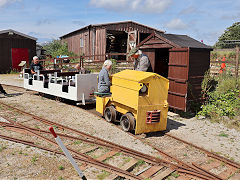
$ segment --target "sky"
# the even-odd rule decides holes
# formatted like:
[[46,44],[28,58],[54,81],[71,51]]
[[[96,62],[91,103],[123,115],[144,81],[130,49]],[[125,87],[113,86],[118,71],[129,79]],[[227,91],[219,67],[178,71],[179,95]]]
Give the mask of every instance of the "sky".
[[240,22],[240,0],[0,0],[0,30],[12,29],[39,39],[37,42],[41,43],[55,39],[63,35],[81,28],[88,25],[131,20],[166,32],[167,33],[184,34],[210,45],[214,45],[220,35],[230,26],[235,22]]

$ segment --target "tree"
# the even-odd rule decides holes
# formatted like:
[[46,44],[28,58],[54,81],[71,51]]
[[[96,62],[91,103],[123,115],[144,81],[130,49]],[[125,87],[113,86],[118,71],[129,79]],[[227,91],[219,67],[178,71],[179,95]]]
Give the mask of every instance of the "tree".
[[46,51],[47,56],[48,55],[52,55],[50,56],[55,57],[62,55],[66,55],[71,57],[72,56],[77,56],[72,52],[68,51],[68,46],[66,42],[61,42],[61,40],[51,40],[53,41],[44,44],[43,47]]
[[228,44],[223,44],[224,40],[240,40],[240,22],[237,22],[235,23],[231,26],[227,28],[224,32],[218,39],[218,40],[215,45],[216,48],[234,48],[235,46],[236,45]]

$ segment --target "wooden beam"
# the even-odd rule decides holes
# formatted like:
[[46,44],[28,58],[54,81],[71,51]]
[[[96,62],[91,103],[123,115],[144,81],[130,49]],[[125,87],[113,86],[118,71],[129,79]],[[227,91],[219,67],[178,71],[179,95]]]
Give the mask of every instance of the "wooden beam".
[[239,64],[239,47],[240,46],[236,45],[236,61],[235,74],[236,78],[238,78]]

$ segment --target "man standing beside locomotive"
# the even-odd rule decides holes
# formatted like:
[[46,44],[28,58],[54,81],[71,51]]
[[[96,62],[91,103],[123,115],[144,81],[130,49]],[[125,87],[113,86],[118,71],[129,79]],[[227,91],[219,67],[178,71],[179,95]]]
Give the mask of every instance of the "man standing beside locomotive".
[[148,56],[142,53],[142,51],[137,49],[138,48],[132,48],[128,55],[128,57],[130,57],[134,58],[134,70],[138,71],[151,72],[152,72],[152,69]]

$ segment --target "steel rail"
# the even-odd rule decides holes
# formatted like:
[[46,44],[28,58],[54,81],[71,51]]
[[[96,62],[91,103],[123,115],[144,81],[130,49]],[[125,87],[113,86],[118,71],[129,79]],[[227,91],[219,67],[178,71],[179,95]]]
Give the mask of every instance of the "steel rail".
[[[71,136],[65,134],[59,133],[56,132],[57,135],[64,138],[74,140],[80,140],[84,142],[98,145],[104,147],[109,148],[113,148],[117,150],[119,150],[128,155],[130,155],[136,158],[138,158],[155,165],[160,164],[155,162],[157,161],[151,161],[150,159],[155,157],[150,156],[146,154],[143,154],[146,156],[142,157],[142,156],[137,154],[138,152],[136,154],[130,153],[121,148],[116,148],[108,144],[99,142],[97,141],[87,139],[79,137]],[[0,126],[4,127],[8,127],[14,129],[19,129],[24,130],[24,128],[20,128],[22,127],[15,124],[15,125],[11,123],[1,122],[0,121]],[[29,127],[27,128],[35,132],[40,132],[50,134],[50,133],[51,132],[40,129],[38,129]],[[171,163],[169,162],[164,160],[164,163]],[[147,157],[149,158],[146,158]]]
[[[127,171],[125,171],[121,169],[104,163],[100,161],[90,157],[82,153],[76,151],[70,148],[68,148],[69,151],[75,154],[75,156],[73,156],[78,158],[76,159],[84,159],[82,160],[87,161],[91,164],[97,165],[104,169],[109,171],[114,172],[120,176],[122,176],[131,179],[139,179],[139,180],[143,179]],[[18,123],[12,120],[8,119],[5,119],[8,121],[13,124],[15,124],[22,127],[23,129],[27,131],[31,134],[48,142],[58,147],[58,144],[54,141],[41,135],[34,132],[29,129],[24,125],[20,123]],[[78,156],[81,156],[85,158],[81,158]]]
[[[164,163],[167,165],[170,163],[168,162],[155,157],[151,156],[145,154],[134,150],[117,144],[113,143],[97,137],[90,135],[80,131],[74,129],[61,124],[50,121],[43,118],[37,117],[37,116],[30,113],[26,112],[14,107],[8,105],[4,103],[0,102],[0,104],[4,105],[17,111],[30,116],[39,121],[42,123],[49,125],[54,125],[61,128],[69,130],[85,137],[93,139],[95,141],[99,141],[106,144],[107,145],[113,147],[111,148],[119,149],[132,155],[136,155],[142,158],[142,159],[146,159],[146,161],[150,161],[152,163],[154,162],[158,164],[160,163]],[[176,167],[176,165],[172,164],[172,165]]]
[[205,177],[207,176],[194,172],[192,172],[188,170],[181,169],[177,169],[177,170],[179,173],[183,173],[186,174],[184,173],[188,174],[193,175],[202,179],[207,180],[212,180],[215,178],[209,177]]
[[[51,121],[47,120],[43,118],[41,118],[30,113],[26,112],[14,107],[8,105],[4,103],[0,103],[8,107],[9,108],[15,109],[15,110],[27,115],[28,115],[41,122],[50,125],[55,125],[64,129],[67,129],[72,130],[77,133],[84,136],[88,138],[89,138],[89,136],[95,140],[96,139],[102,141],[102,139],[95,137],[79,131],[65,126],[58,123],[55,123]],[[156,162],[156,157],[150,157],[150,159],[148,159],[146,155],[147,154],[142,154],[144,155],[139,158],[146,160],[148,163],[150,161],[152,164],[152,160],[155,160],[156,163],[160,163],[164,163],[165,165],[166,166],[171,165],[171,167],[176,168],[182,168],[187,167],[189,172],[190,171],[191,171],[196,173],[200,171],[204,175],[213,177],[205,172],[198,169],[193,166],[188,165],[184,163],[179,160],[176,160],[181,164],[179,165],[173,164],[170,162],[164,160],[158,159],[159,160]],[[115,143],[113,147],[112,144],[114,144],[107,141],[103,140],[105,144],[106,143],[110,143],[107,145],[111,145],[112,147],[117,149],[119,148],[116,148]],[[136,152],[135,151],[133,155],[133,150],[130,150],[130,153],[134,156],[136,157],[136,153],[140,154],[138,153],[140,152]],[[175,160],[176,158],[173,157],[169,155],[167,156]],[[157,148],[156,150],[161,153],[163,153]],[[126,149],[125,147],[122,148]],[[151,146],[154,148],[152,145]],[[119,146],[118,144],[117,146]],[[147,158],[147,160],[145,159]]]
[[[10,141],[17,142],[15,143],[20,143],[22,144],[31,146],[37,148],[47,151],[57,154],[65,156],[63,152],[58,151],[54,150],[38,145],[37,145],[32,142],[33,143],[28,143],[28,142],[21,139],[9,137],[9,136],[0,135],[0,138]],[[87,160],[75,155],[73,155],[73,158],[80,161],[81,162],[88,164],[86,165],[94,166],[94,167],[108,171],[112,171],[111,172],[119,175],[120,174],[120,176],[125,176],[125,175],[115,171],[110,168],[112,167],[107,167],[110,165],[107,165],[104,167],[95,162],[91,162],[87,161]],[[134,175],[132,175],[136,177],[127,177],[134,180],[137,179],[143,179],[139,177],[138,177]]]
[[182,142],[191,146],[204,152],[210,157],[212,157],[219,160],[232,166],[236,168],[240,169],[240,164],[239,164],[236,162],[230,160],[221,156],[217,155],[216,153],[210,152],[207,150],[203,148],[193,144],[193,143],[188,142],[177,137],[169,134],[168,133],[164,134],[172,138]]
[[191,165],[189,165],[186,163],[185,163],[182,161],[164,152],[154,145],[146,141],[143,142],[151,146],[159,152],[159,153],[164,155],[165,156],[166,156],[174,161],[175,161],[182,166],[182,169],[184,169],[184,167],[192,170],[192,171],[197,173],[200,172],[203,174],[207,175],[205,176],[210,176],[215,177],[212,174],[202,170],[202,169],[196,167]]
[[212,176],[216,178],[214,179],[222,180],[224,179],[215,174],[208,171],[203,168],[199,167],[197,164],[193,163],[192,164],[192,165],[202,171],[207,173],[208,174],[212,175]]
[[[64,153],[59,151],[54,150],[38,145],[33,142],[24,141],[24,140],[7,136],[1,135],[0,133],[0,138],[17,143],[21,143],[22,144],[27,145],[40,149],[51,152],[56,154],[63,155],[64,155]],[[183,168],[183,169],[180,168],[176,170],[185,174],[193,175],[193,176],[201,178],[207,180],[211,180],[214,178],[203,175],[202,174],[197,172],[193,172],[189,170]],[[79,161],[98,168],[101,169],[105,169],[103,170],[109,171],[109,169],[107,168],[103,168],[102,166],[98,166],[100,165],[84,160],[86,159],[81,158],[78,156],[74,156],[73,155],[74,159],[79,160]],[[114,173],[116,172],[112,171],[110,171]]]
[[[194,173],[199,173],[197,174],[205,175],[205,176],[210,178],[214,178],[214,176],[210,175],[206,172],[205,171],[201,172],[199,171],[203,171],[200,169],[200,170],[192,166],[186,164],[186,165],[187,166],[183,167],[176,165],[179,169],[191,171]],[[108,146],[104,144],[90,141],[85,139],[76,137],[63,134],[59,133],[55,133],[61,137],[63,137],[69,139],[80,140],[89,143],[91,143],[106,147],[111,148],[113,147],[109,146]],[[16,124],[15,125],[11,123],[2,122],[2,124],[0,121],[0,125],[3,127],[9,127],[14,129],[14,128],[23,130],[24,128]],[[41,132],[45,133],[50,134],[50,132],[44,130],[33,128],[27,127],[31,130],[37,132]],[[141,157],[135,156],[134,157],[141,159]],[[124,154],[128,154],[128,155],[130,154],[126,153]],[[151,162],[149,163],[153,163],[155,162]],[[170,161],[169,163],[171,163]]]
[[[25,126],[20,124],[21,123],[17,123],[14,121],[10,120],[8,121],[12,123],[13,124],[3,122],[1,123],[0,123],[2,126],[6,126],[16,128],[20,128],[25,130],[29,132],[29,129],[31,130],[34,131],[39,132],[43,132],[45,133],[46,131],[38,129],[33,128],[26,127],[28,126],[23,127],[21,126]],[[168,163],[174,167],[174,168],[183,169],[181,170],[185,170],[189,173],[192,172],[194,173],[191,175],[200,174],[201,176],[205,176],[211,179],[213,178],[215,178],[210,175],[204,172],[200,172],[196,171],[197,170],[190,166],[189,165],[186,169],[186,167],[182,167],[178,165],[173,165],[169,162],[166,163]],[[65,137],[69,137],[74,139],[78,139],[79,138],[68,136],[69,135],[64,135]],[[75,152],[74,150],[70,149],[70,151]],[[46,138],[44,137],[39,137],[44,139]],[[90,141],[92,142],[90,143],[96,143],[94,142]],[[5,118],[5,119],[9,120],[6,118]],[[60,136],[62,135],[60,134],[59,134]],[[112,148],[111,145],[110,148]],[[103,145],[105,144],[100,144]],[[27,130],[26,128],[27,128],[28,128]],[[47,133],[49,133],[48,131]],[[35,133],[34,135],[36,135]],[[152,158],[151,156],[150,158]],[[31,134],[31,131],[30,132]]]

